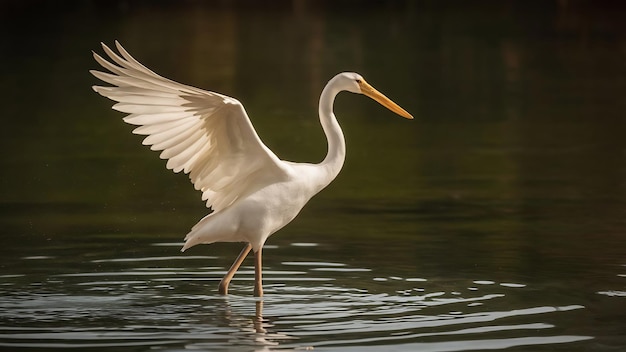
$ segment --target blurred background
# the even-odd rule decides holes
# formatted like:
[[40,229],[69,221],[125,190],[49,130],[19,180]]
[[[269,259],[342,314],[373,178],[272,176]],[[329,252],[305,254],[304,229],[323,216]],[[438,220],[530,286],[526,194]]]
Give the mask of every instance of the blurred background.
[[[1,202],[7,222],[3,230],[28,235],[41,232],[64,233],[71,224],[57,216],[79,211],[99,212],[97,219],[128,207],[161,211],[175,206],[201,215],[200,201],[183,176],[174,176],[163,170],[157,155],[138,145],[141,138],[130,135],[131,127],[121,123],[121,114],[109,110],[112,103],[94,94],[89,86],[99,83],[87,71],[97,68],[90,51],[101,52],[100,41],[111,45],[118,39],[130,52],[154,71],[174,80],[234,96],[244,103],[263,141],[284,160],[319,162],[325,153],[325,143],[316,115],[317,98],[328,79],[338,72],[349,70],[363,74],[369,81],[418,118],[411,123],[392,116],[372,102],[347,94],[339,97],[336,110],[347,136],[349,157],[343,174],[323,197],[351,202],[356,198],[373,202],[399,197],[410,198],[417,213],[431,201],[444,203],[438,217],[455,211],[454,206],[465,199],[512,202],[512,212],[556,211],[574,221],[603,218],[594,225],[604,226],[624,218],[625,180],[625,105],[626,5],[608,1],[488,1],[479,3],[426,1],[298,1],[262,3],[251,1],[81,1],[77,2],[9,1],[2,2],[2,93],[3,105]],[[559,205],[550,209],[525,205],[540,198],[559,198]],[[594,202],[594,208],[576,209],[576,201]],[[178,222],[157,225],[178,228]]]
[[[0,5],[0,101],[2,107],[0,137],[0,270],[6,275],[22,275],[6,288],[27,286],[54,273],[73,273],[92,258],[145,253],[144,248],[155,241],[180,242],[187,230],[207,212],[186,176],[167,172],[157,153],[151,152],[111,108],[112,102],[92,92],[91,85],[100,84],[87,70],[99,68],[90,51],[101,53],[100,41],[112,47],[117,39],[136,59],[166,78],[236,97],[244,104],[260,137],[280,158],[301,162],[321,162],[327,146],[317,118],[317,99],[326,82],[339,71],[355,71],[417,118],[411,122],[398,117],[366,98],[346,93],[339,96],[334,109],[346,136],[348,153],[344,170],[330,187],[314,198],[295,221],[267,242],[281,249],[294,242],[321,244],[305,254],[328,260],[339,258],[358,267],[377,267],[379,277],[414,271],[427,278],[489,278],[534,284],[541,292],[530,301],[547,299],[593,307],[570,334],[609,337],[593,346],[623,347],[626,246],[626,3],[618,1],[271,1],[3,1]],[[194,249],[192,254],[223,254],[226,267],[239,246],[219,245]],[[374,291],[381,282],[368,278],[365,282],[345,282]],[[277,266],[291,254],[266,257],[268,267]],[[25,258],[48,258],[45,265]],[[167,247],[168,255],[176,255],[178,247]]]

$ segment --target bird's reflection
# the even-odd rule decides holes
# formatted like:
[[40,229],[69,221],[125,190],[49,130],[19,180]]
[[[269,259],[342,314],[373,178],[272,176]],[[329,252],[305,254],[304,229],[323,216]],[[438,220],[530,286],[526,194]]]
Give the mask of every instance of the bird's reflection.
[[232,341],[233,345],[250,344],[254,345],[254,351],[267,351],[275,348],[285,342],[293,340],[295,338],[282,333],[274,331],[275,325],[268,319],[263,316],[264,301],[261,299],[255,299],[255,311],[252,317],[244,312],[245,306],[250,307],[250,300],[246,299],[242,301],[231,302],[230,297],[225,297],[225,319],[229,327],[237,328],[238,331],[231,333]]
[[269,321],[264,321],[263,314],[263,300],[257,300],[255,303],[255,315],[253,319],[253,323],[256,333],[261,334],[266,334],[267,330],[265,329],[264,324],[268,324],[268,327],[273,327]]

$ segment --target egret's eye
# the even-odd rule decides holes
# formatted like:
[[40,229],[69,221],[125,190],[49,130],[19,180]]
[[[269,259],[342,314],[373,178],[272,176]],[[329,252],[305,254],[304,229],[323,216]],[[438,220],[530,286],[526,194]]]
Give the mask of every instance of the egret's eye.
[[362,80],[360,79],[356,79],[356,83],[359,84],[363,83],[362,82]]

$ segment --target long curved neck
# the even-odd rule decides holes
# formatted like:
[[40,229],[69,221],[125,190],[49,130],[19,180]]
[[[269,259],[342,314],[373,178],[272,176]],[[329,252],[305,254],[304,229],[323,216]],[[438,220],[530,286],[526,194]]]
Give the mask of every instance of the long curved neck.
[[325,159],[318,165],[324,169],[327,180],[324,180],[324,186],[331,182],[339,173],[344,163],[346,151],[345,139],[340,126],[333,112],[333,105],[336,96],[340,91],[332,79],[322,91],[319,103],[319,116],[322,127],[327,139],[328,149]]

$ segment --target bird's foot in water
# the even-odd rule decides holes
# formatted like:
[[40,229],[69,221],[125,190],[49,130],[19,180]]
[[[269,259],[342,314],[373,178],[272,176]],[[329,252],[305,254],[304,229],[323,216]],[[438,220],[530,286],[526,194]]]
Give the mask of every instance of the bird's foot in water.
[[229,282],[224,280],[221,280],[218,286],[218,292],[222,295],[226,295],[228,294],[228,290]]

